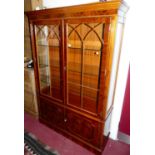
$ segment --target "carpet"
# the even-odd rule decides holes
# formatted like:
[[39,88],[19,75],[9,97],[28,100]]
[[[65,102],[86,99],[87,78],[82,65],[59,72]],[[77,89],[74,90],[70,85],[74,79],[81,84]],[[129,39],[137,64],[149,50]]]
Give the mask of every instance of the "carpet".
[[35,137],[32,133],[26,132],[24,132],[24,155],[60,155],[59,153],[51,148],[47,145],[43,144],[40,140],[38,140],[36,136]]

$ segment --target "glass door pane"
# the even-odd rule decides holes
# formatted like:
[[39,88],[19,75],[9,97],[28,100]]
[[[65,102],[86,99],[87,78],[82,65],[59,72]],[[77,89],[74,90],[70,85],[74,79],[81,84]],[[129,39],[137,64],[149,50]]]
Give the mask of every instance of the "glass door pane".
[[37,50],[38,62],[39,76],[40,88],[40,92],[43,94],[53,97],[57,99],[62,99],[62,94],[61,83],[60,85],[62,78],[61,80],[60,69],[60,42],[59,29],[59,25],[36,25],[35,28],[35,34]]
[[88,110],[92,112],[97,112],[98,97],[100,80],[100,67],[102,51],[103,43],[103,36],[104,24],[102,23],[86,23],[84,24],[89,30],[87,34],[84,38],[84,42],[83,59],[83,80],[82,87],[83,85],[82,94],[83,94],[82,103],[83,108]]
[[101,59],[103,44],[103,37],[104,23],[86,23],[74,24],[68,23],[67,28],[68,35],[67,46],[67,86],[68,90],[67,92],[68,96],[68,100],[67,104],[70,104],[94,113],[98,112],[97,111],[98,98],[100,79],[100,67]]
[[74,31],[72,30],[78,25],[70,25],[68,28],[68,33],[69,33],[68,37],[68,41],[67,58],[67,79],[68,97],[68,103],[79,107],[81,106],[81,75],[82,77],[81,70],[81,58],[82,44],[79,35]]

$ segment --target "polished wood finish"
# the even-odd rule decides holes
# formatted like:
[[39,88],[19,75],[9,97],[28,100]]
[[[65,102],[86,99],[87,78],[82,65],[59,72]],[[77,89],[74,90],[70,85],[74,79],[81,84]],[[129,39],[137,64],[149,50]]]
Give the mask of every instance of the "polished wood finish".
[[75,6],[41,10],[26,12],[30,25],[31,42],[33,54],[36,85],[39,107],[39,120],[59,132],[79,143],[97,154],[101,154],[107,140],[103,135],[104,127],[107,119],[113,108],[107,109],[107,103],[110,80],[115,42],[116,32],[119,17],[118,12],[120,7],[126,7],[126,4],[120,0],[111,0],[106,2],[94,3]]
[[[77,18],[86,16],[88,17],[104,15],[105,16],[113,15],[117,14],[117,10],[118,10],[122,2],[121,0],[112,0],[107,2],[93,3],[80,5],[65,7],[49,9],[36,11],[30,12],[32,11],[28,12],[27,13],[30,18],[30,20],[39,20],[43,19],[58,18],[79,17]],[[37,15],[39,16],[36,16],[36,12],[37,12]],[[95,11],[94,9],[95,7]]]

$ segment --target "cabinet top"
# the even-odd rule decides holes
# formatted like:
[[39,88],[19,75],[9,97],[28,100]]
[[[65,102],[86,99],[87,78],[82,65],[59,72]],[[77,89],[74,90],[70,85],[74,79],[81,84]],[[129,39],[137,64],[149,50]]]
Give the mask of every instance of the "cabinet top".
[[124,13],[122,14],[126,14],[126,11],[127,13],[129,7],[128,6],[123,0],[106,0],[105,2],[101,2],[85,4],[72,6],[56,8],[52,8],[48,9],[31,11],[26,12],[24,13],[28,16],[29,20],[49,19],[52,18],[64,18],[73,17],[90,16],[107,15],[114,15],[118,14],[118,10],[122,10],[120,11]]

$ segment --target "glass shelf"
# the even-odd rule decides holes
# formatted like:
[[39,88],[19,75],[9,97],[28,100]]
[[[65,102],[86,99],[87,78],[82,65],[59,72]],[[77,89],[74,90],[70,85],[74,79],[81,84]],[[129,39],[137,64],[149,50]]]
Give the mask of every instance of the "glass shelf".
[[[100,53],[98,55],[103,51],[100,49],[94,49],[88,48],[84,48],[83,50],[84,50],[86,54],[88,51],[92,51]],[[76,49],[76,52],[81,52],[82,48],[81,50],[81,48],[75,47],[68,47],[68,49],[72,49],[68,51],[70,52],[74,52]],[[43,44],[37,44],[37,46],[46,47],[60,48],[60,46],[49,45]],[[94,53],[92,54],[96,55],[98,54]],[[58,50],[57,52],[59,52]],[[55,52],[56,52],[56,51],[55,50]]]
[[[46,84],[49,84],[50,82],[43,79],[40,79],[40,81]],[[54,78],[50,80],[54,82],[56,81],[60,82],[61,80]]]
[[[96,76],[98,77],[98,74],[89,73],[85,72],[83,72],[83,75],[93,76],[97,77]],[[81,72],[76,70],[68,69],[68,73],[69,72],[77,73],[81,74]],[[71,74],[72,73],[70,73],[70,74]]]
[[47,64],[39,64],[39,67],[42,68],[49,67],[49,65]]
[[67,82],[67,84],[69,84],[81,87],[85,88],[96,91],[98,91],[100,90],[92,87],[85,86],[83,83],[83,85],[72,82]]
[[51,65],[49,64],[40,63],[39,66],[41,68],[49,67],[56,68],[60,68],[59,64],[58,66],[59,62],[60,61],[52,61],[52,64]]
[[[99,72],[99,66],[95,65],[89,65],[83,64],[83,74],[82,72],[83,75],[98,76]],[[70,75],[73,71],[73,73],[77,73],[81,74],[81,63],[72,62],[68,62],[68,64],[67,69],[68,67],[67,71],[70,72]]]
[[40,74],[40,79],[45,79],[52,80],[56,80],[60,81],[60,77],[59,76],[55,77],[57,76],[51,77],[48,75],[46,75]]
[[44,80],[44,79],[39,80],[43,83],[48,84],[49,84],[49,82]]
[[[101,49],[93,49],[89,48],[85,48],[83,49],[86,53],[86,51],[95,51],[102,52]],[[68,45],[68,49],[73,49],[79,51],[80,53],[82,49],[81,48],[75,47],[69,47]],[[70,50],[70,52],[71,52],[71,51]]]
[[60,46],[49,45],[47,44],[48,45],[44,44],[37,44],[37,46],[41,46],[48,47],[53,47],[60,48]]

